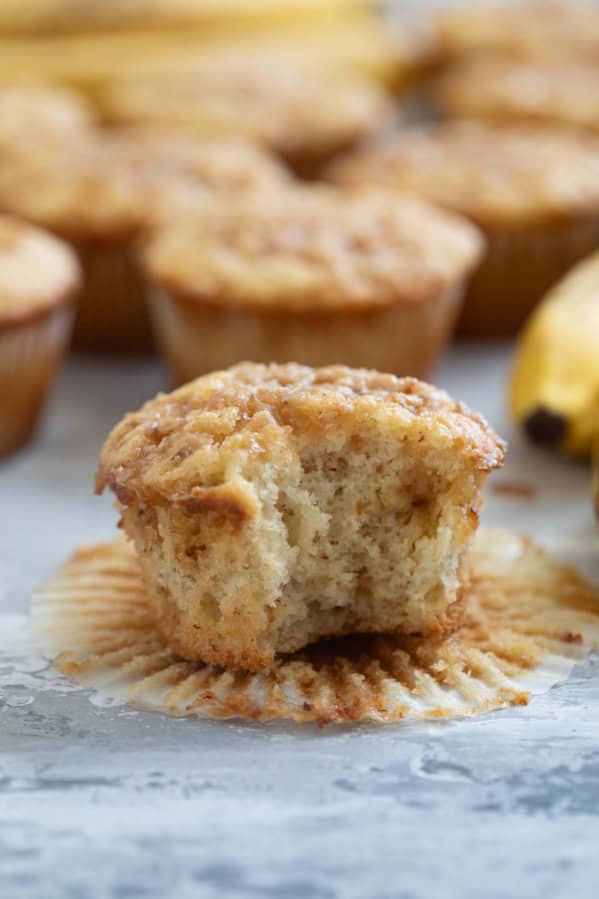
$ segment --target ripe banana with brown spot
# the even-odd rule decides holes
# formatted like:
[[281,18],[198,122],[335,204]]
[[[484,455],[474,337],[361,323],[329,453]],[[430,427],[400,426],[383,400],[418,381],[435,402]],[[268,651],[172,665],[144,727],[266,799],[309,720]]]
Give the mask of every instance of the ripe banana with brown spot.
[[594,431],[599,429],[599,252],[585,259],[548,293],[531,315],[518,340],[510,390],[510,409],[514,420],[521,425],[533,442],[550,447],[572,456],[589,456]]

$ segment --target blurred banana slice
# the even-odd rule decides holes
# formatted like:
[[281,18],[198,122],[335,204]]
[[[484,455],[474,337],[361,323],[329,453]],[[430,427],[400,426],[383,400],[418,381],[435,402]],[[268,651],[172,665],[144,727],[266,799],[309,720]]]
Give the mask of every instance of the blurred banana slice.
[[190,73],[202,67],[206,58],[224,53],[255,53],[276,51],[282,54],[302,54],[372,78],[394,89],[428,67],[435,53],[427,39],[400,27],[389,29],[381,18],[367,15],[362,17],[350,16],[340,21],[301,21],[293,25],[260,29],[179,28],[163,31],[149,29],[101,33],[45,35],[30,37],[0,37],[0,85],[28,81],[53,81],[69,85],[94,96],[108,85],[125,79]]
[[3,0],[0,4],[0,33],[16,35],[59,34],[100,30],[121,30],[133,28],[159,28],[195,24],[211,26],[233,27],[271,24],[276,21],[280,22],[318,17],[340,18],[353,12],[375,6],[374,0],[287,0],[283,3],[278,0],[101,0],[83,3],[70,0]]

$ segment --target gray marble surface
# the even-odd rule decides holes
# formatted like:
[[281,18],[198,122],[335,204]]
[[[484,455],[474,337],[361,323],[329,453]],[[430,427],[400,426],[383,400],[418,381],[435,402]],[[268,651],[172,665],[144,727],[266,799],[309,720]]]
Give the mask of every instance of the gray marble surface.
[[[23,637],[23,621],[31,589],[82,541],[110,538],[116,519],[109,499],[92,496],[95,455],[110,425],[161,386],[161,372],[151,364],[105,364],[78,361],[68,365],[40,439],[32,448],[0,468],[0,777],[0,896],[7,899],[159,899],[166,897],[259,897],[417,899],[498,897],[589,897],[599,895],[599,658],[589,659],[568,680],[524,709],[506,710],[473,720],[421,725],[318,729],[314,727],[175,720],[122,707],[102,707],[93,696],[49,674]],[[521,481],[539,488],[535,499],[524,501],[490,492],[484,521],[521,528],[578,560],[593,575],[593,530],[587,470],[558,462],[525,446],[506,422],[504,388],[509,353],[501,347],[469,347],[452,352],[435,379],[487,415],[512,442],[506,469],[495,481]]]

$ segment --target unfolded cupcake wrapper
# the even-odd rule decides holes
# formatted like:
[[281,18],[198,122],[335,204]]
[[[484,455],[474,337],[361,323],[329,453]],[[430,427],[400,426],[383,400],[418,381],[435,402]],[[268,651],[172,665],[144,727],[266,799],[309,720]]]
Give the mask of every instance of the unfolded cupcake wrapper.
[[255,362],[297,362],[315,367],[341,363],[358,368],[373,368],[403,376],[408,375],[425,378],[447,344],[459,313],[464,291],[460,283],[422,302],[393,304],[386,308],[363,313],[350,312],[325,315],[271,313],[214,306],[185,299],[155,288],[150,295],[150,306],[157,338],[177,383],[184,383],[203,374],[249,359]]
[[467,590],[465,619],[459,630],[443,643],[431,644],[392,636],[363,637],[323,642],[279,661],[270,670],[258,673],[237,672],[182,660],[169,649],[154,624],[140,567],[133,549],[124,539],[105,545],[82,548],[36,592],[32,612],[34,628],[43,649],[61,671],[80,684],[98,692],[98,700],[111,704],[125,701],[138,708],[173,715],[220,719],[235,717],[264,721],[280,718],[323,724],[369,721],[383,723],[415,719],[442,719],[477,715],[506,706],[526,704],[531,697],[566,679],[575,663],[599,644],[599,593],[579,577],[575,570],[545,553],[527,539],[505,531],[479,533],[472,553],[473,577]]
[[457,329],[457,333],[471,337],[505,337],[514,335],[539,300],[577,262],[595,250],[599,242],[599,216],[581,215],[579,219],[550,222],[533,227],[492,229],[486,232],[487,241],[486,254],[470,282]]
[[71,304],[64,304],[31,321],[0,329],[0,457],[22,446],[34,432],[58,368],[63,358],[71,330],[73,317],[73,308]]
[[133,240],[124,237],[122,241],[103,241],[74,242],[73,246],[77,253],[83,273],[83,278],[78,311],[73,334],[73,344],[77,348],[88,352],[146,354],[153,350],[154,344],[150,320],[146,302],[146,286],[137,263]]

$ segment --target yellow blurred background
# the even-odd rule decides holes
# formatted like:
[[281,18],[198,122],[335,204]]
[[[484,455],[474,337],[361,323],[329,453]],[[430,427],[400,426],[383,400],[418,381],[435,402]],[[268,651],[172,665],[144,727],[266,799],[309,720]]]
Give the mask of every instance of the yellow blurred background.
[[215,55],[229,50],[258,52],[275,49],[292,54],[300,49],[322,60],[368,73],[390,85],[402,80],[419,60],[422,50],[400,32],[391,33],[384,26],[380,5],[364,0],[254,0],[113,0],[100,4],[75,4],[66,0],[5,0],[0,6],[0,83],[8,84],[25,81],[56,81],[95,94],[112,82],[141,75],[171,75],[194,71]]

